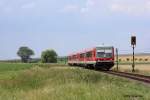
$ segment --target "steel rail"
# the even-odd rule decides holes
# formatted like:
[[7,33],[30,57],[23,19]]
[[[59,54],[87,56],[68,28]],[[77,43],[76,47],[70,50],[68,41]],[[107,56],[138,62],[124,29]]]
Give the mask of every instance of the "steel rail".
[[127,78],[139,81],[150,84],[150,76],[147,76],[139,74],[135,74],[123,72],[111,71],[102,71],[102,72],[114,75]]

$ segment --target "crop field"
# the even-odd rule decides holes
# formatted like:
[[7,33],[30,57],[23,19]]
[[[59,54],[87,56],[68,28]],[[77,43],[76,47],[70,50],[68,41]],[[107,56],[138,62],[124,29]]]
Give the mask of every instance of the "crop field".
[[[137,72],[134,72],[140,74],[149,75],[150,77],[150,64],[146,64],[145,62],[145,64],[143,63],[141,64],[135,64],[135,71]],[[120,71],[127,72],[131,72],[132,70],[132,64],[122,64],[118,66],[119,70]],[[112,68],[115,70],[116,70],[116,65]]]
[[122,78],[115,76],[108,75],[97,71],[76,67],[70,67],[66,65],[54,64],[18,64],[4,63],[0,63],[0,100],[150,100],[150,86],[134,81],[123,78]]
[[[138,63],[142,62],[146,63],[150,63],[150,54],[135,54],[135,62],[140,62]],[[123,54],[125,55],[119,55],[119,58],[118,58],[120,62],[132,62],[133,61],[133,57],[132,54],[125,54],[127,55]],[[116,58],[115,57],[115,59],[116,59]]]

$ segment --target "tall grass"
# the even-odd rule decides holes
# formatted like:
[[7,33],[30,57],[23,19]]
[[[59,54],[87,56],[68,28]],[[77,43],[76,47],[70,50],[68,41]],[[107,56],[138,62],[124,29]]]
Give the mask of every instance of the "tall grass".
[[[10,74],[9,77],[5,77],[1,76],[0,85],[0,100],[128,100],[136,98],[136,100],[150,100],[150,92],[149,87],[137,82],[105,74],[91,70],[89,70],[81,68],[76,68],[65,66],[61,67],[61,66],[58,67],[46,64],[45,66],[40,64],[41,65],[34,65],[34,67],[32,67],[22,70],[18,70],[16,74]],[[9,71],[5,71],[6,74]],[[133,96],[138,96],[136,97]]]

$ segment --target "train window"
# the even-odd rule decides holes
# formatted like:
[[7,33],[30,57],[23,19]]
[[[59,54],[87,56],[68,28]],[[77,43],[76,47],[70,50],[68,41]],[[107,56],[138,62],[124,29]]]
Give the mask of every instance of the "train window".
[[73,55],[73,59],[76,59],[76,55]]
[[105,53],[112,53],[112,50],[110,49],[107,50],[106,48]]
[[69,55],[68,59],[71,60],[71,57]]
[[112,53],[106,53],[105,56],[106,54],[106,58],[111,58],[112,57]]
[[86,57],[92,57],[92,52],[87,52],[86,55]]
[[83,54],[80,54],[80,58],[84,58],[84,54],[85,56],[84,52]]
[[100,58],[104,57],[105,53],[106,52],[97,52],[97,57]]
[[103,48],[97,50],[97,58],[111,58],[112,56],[112,48],[104,48],[102,49]]

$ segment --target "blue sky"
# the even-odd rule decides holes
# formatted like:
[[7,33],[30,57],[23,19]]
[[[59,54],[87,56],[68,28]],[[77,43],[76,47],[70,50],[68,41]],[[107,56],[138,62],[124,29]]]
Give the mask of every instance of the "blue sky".
[[88,48],[103,44],[106,45],[112,45],[116,48],[119,48],[120,53],[131,53],[130,39],[131,35],[137,35],[137,41],[136,52],[150,52],[150,45],[149,47],[150,39],[150,0],[0,0],[0,47],[1,45],[0,52],[0,59],[11,59],[18,58],[16,54],[17,51],[20,46],[27,46],[35,51],[35,57],[40,57],[42,51],[46,49],[55,49],[60,56],[64,56],[69,54],[75,51],[80,51],[85,48]]

